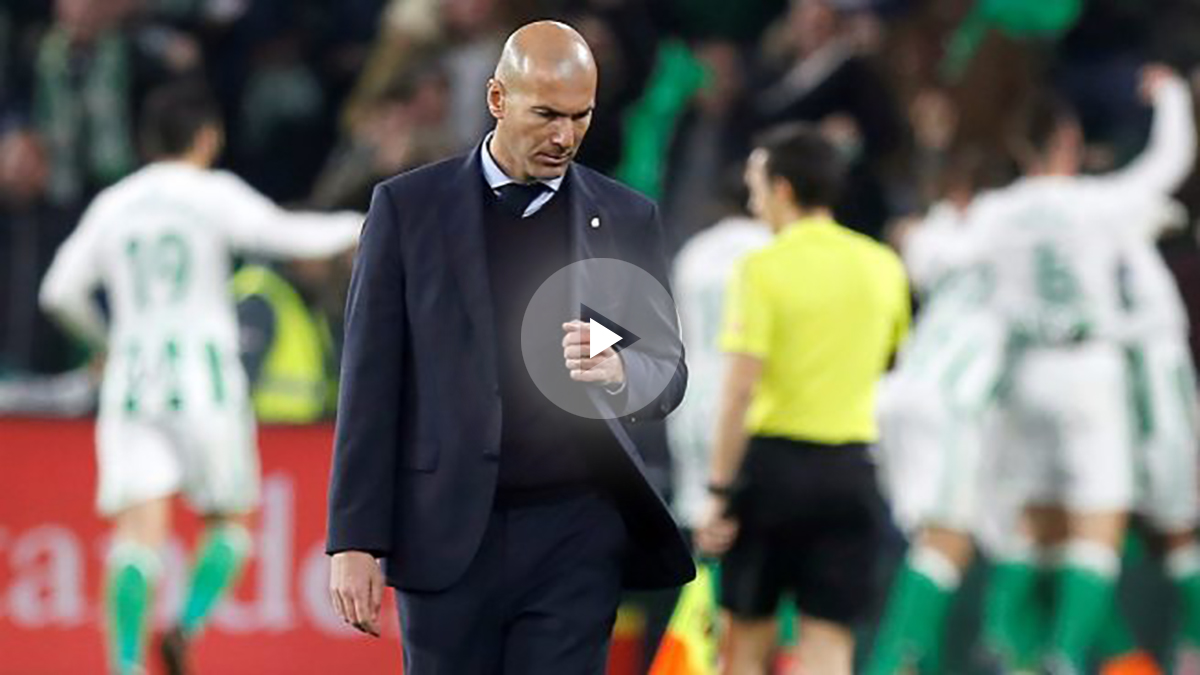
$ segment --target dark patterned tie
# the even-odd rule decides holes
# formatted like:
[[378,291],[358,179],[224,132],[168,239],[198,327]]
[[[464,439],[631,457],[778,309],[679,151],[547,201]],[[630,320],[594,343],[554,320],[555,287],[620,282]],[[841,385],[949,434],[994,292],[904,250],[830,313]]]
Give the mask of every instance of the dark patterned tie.
[[518,217],[523,217],[530,204],[549,189],[546,185],[540,182],[532,183],[509,183],[500,187],[498,191],[498,198],[502,206]]

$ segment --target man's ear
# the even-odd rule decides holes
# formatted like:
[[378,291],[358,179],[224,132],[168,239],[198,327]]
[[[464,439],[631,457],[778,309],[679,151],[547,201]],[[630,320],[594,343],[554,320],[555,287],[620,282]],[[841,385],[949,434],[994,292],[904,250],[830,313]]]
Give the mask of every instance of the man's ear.
[[770,178],[771,193],[777,202],[786,203],[798,203],[794,189],[790,182],[784,178],[778,176]]
[[506,93],[503,85],[500,81],[493,77],[488,79],[487,88],[487,103],[488,109],[493,118],[498,120],[504,118]]

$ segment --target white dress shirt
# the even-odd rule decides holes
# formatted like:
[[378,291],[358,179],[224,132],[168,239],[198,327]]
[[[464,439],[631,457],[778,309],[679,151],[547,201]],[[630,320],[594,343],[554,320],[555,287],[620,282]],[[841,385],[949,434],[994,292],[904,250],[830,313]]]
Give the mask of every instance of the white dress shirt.
[[[506,174],[493,157],[490,151],[490,143],[494,133],[489,133],[485,139],[481,149],[482,168],[485,179],[495,195],[499,196],[499,189],[505,185],[518,182]],[[550,188],[532,201],[521,217],[527,218],[541,209],[558,191],[563,181],[563,176],[550,179],[542,179],[537,181]]]

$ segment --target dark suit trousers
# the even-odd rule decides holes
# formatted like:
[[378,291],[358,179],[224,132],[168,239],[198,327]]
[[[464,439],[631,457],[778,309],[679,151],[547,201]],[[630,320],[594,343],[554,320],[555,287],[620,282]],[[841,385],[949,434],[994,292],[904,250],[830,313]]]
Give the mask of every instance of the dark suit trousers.
[[462,579],[447,590],[436,592],[397,591],[406,675],[601,675],[605,669],[609,642],[621,591],[622,560],[627,544],[627,532],[621,515],[609,500],[589,493],[543,504],[499,506],[493,510],[480,549]]

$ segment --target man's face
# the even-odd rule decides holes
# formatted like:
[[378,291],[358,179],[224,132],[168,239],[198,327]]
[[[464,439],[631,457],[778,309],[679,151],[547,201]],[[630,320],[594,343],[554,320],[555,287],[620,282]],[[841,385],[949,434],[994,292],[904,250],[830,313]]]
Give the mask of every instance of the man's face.
[[495,138],[512,166],[506,168],[514,172],[513,178],[520,180],[549,179],[562,176],[578,150],[589,127],[595,102],[595,76],[578,76],[570,78],[545,75],[525,77],[519,86],[507,87],[494,79],[489,83],[488,100],[490,110],[497,121]]
[[27,204],[33,202],[44,193],[48,180],[49,167],[44,149],[36,136],[29,132],[21,131],[12,131],[0,138],[0,198],[20,204]]
[[136,10],[138,4],[136,0],[56,0],[55,5],[56,21],[75,39],[89,39],[100,32],[121,22]]
[[72,34],[77,34],[83,32],[89,27],[96,22],[99,13],[96,7],[89,4],[88,0],[57,0],[55,4],[56,20]]
[[766,168],[767,152],[760,148],[753,151],[747,160],[744,178],[750,195],[748,206],[750,213],[760,220],[771,223],[771,184]]
[[832,36],[836,33],[837,16],[835,12],[825,0],[795,0],[792,5],[790,19],[791,34],[802,52],[809,52],[822,46]]

